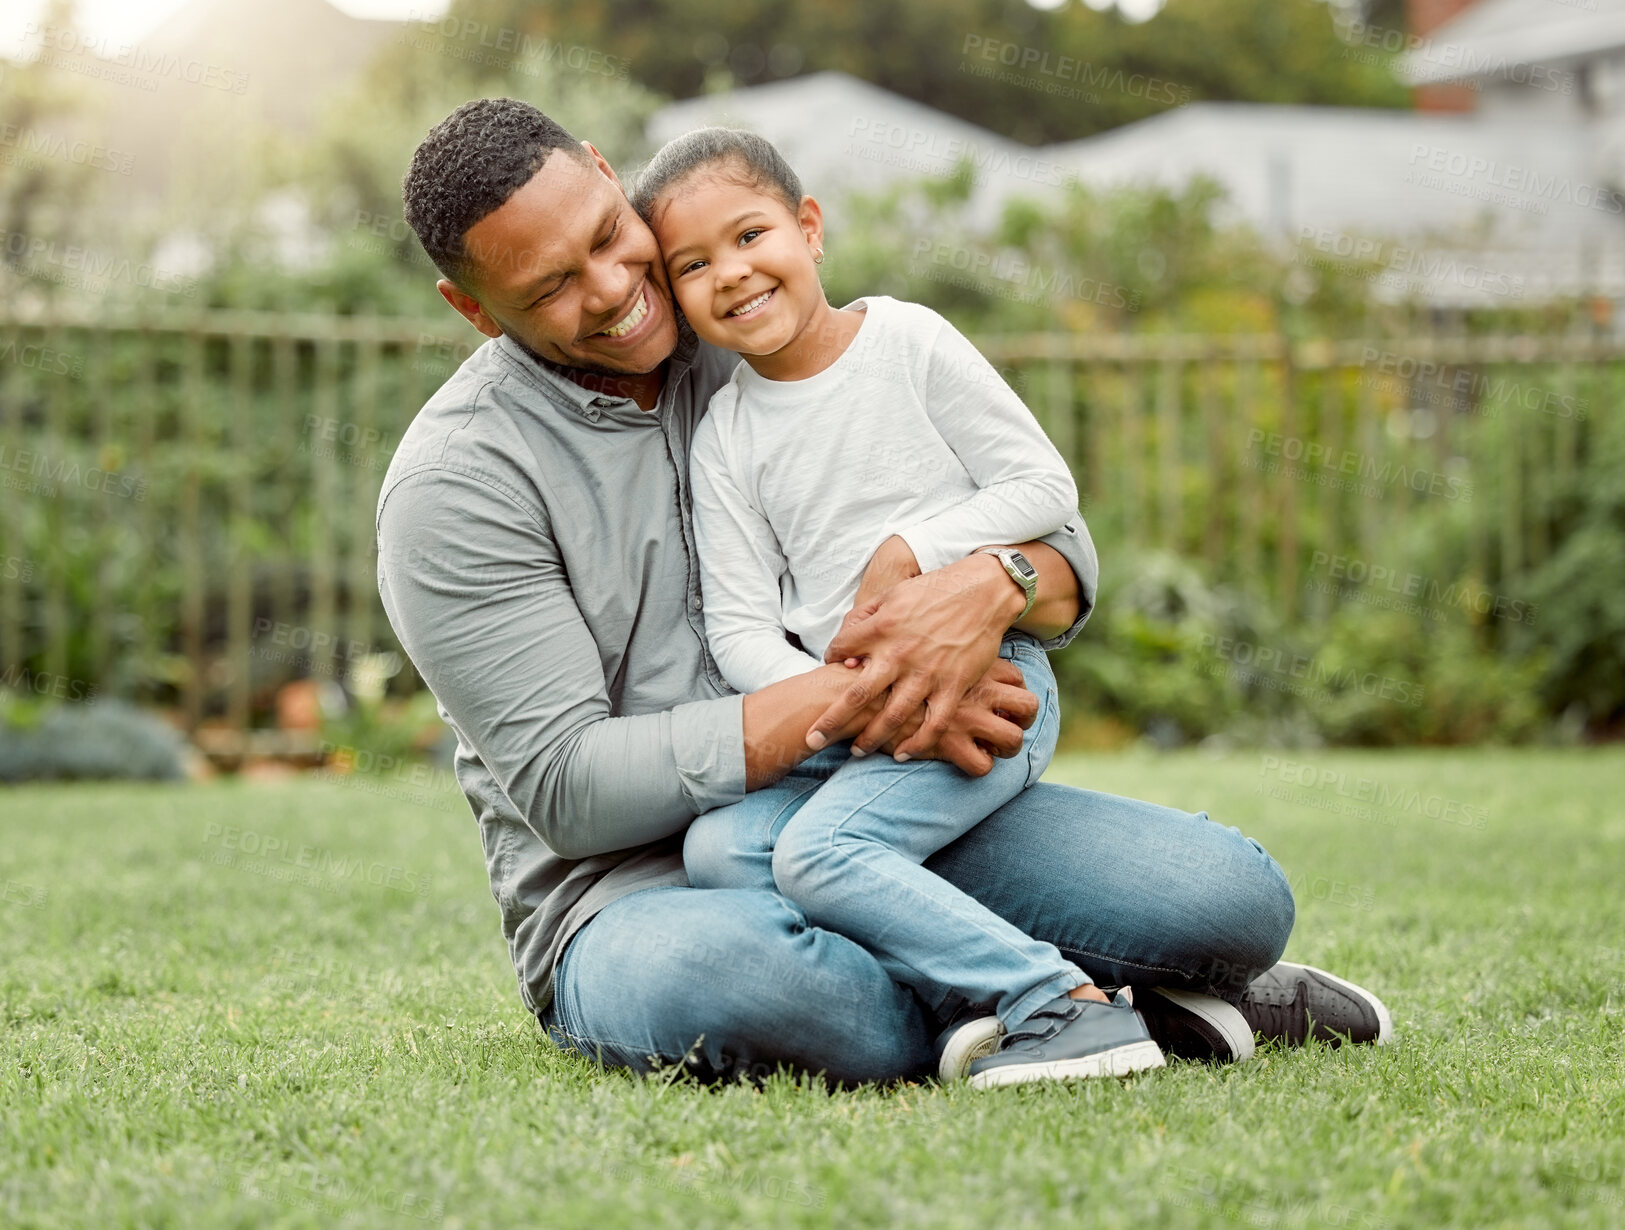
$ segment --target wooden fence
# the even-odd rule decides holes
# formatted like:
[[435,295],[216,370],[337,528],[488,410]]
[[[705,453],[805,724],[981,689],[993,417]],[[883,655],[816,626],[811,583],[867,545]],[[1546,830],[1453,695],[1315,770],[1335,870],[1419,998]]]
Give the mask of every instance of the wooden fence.
[[[60,695],[117,694],[178,707],[186,723],[240,730],[266,722],[276,687],[295,677],[348,681],[371,654],[399,653],[376,596],[373,516],[379,484],[397,441],[416,410],[479,339],[455,318],[421,321],[228,313],[126,320],[0,314],[0,685]],[[1419,519],[1466,538],[1471,575],[1493,585],[1537,565],[1553,551],[1561,494],[1585,465],[1591,433],[1611,426],[1625,368],[1625,342],[1589,336],[1420,337],[1292,344],[1277,336],[1008,336],[977,339],[1037,414],[1077,474],[1094,536],[1105,547],[1168,550],[1205,561],[1212,574],[1265,595],[1288,618],[1325,618],[1335,600],[1323,587],[1304,592],[1304,574],[1341,555],[1367,562],[1395,560]],[[407,663],[392,686],[401,692],[417,686]]]

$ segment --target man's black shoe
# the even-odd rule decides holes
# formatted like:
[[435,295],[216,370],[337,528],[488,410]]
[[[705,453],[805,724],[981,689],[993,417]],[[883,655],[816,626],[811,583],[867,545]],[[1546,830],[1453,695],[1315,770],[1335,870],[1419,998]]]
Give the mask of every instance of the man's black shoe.
[[1204,1062],[1237,1062],[1252,1058],[1255,1048],[1253,1029],[1246,1018],[1235,1006],[1217,997],[1171,988],[1141,985],[1135,988],[1134,1004],[1146,1024],[1151,1037],[1167,1055]]
[[1380,999],[1364,988],[1311,966],[1280,961],[1247,986],[1236,1006],[1258,1037],[1300,1045],[1310,1037],[1334,1046],[1345,1042],[1380,1044],[1389,1042],[1393,1032],[1390,1014]]
[[969,1064],[969,1084],[978,1089],[1047,1080],[1061,1080],[1111,1075],[1118,1076],[1165,1065],[1164,1056],[1126,995],[1121,993],[1110,1003],[1061,996],[1050,1002],[1006,1035],[997,1052]]

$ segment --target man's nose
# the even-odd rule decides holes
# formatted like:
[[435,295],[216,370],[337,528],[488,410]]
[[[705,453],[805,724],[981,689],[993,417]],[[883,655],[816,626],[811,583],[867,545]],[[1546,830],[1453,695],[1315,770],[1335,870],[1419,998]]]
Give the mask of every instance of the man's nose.
[[623,305],[642,275],[639,269],[617,262],[598,262],[591,267],[584,295],[584,306],[589,312],[596,313],[612,310]]

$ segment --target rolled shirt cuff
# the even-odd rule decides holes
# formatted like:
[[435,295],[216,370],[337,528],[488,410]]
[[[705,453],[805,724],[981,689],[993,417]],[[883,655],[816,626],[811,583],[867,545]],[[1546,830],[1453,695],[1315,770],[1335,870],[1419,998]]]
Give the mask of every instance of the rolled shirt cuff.
[[743,694],[678,705],[670,712],[673,754],[682,791],[697,814],[740,800],[745,796],[746,768],[743,729]]

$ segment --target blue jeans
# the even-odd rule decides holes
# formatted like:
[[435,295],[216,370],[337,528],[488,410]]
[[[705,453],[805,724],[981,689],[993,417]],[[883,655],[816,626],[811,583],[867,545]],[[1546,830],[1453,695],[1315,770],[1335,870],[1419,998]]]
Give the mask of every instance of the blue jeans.
[[[642,1070],[692,1057],[691,1070],[703,1079],[768,1074],[781,1065],[847,1083],[922,1077],[934,1067],[933,1042],[941,1023],[910,988],[892,979],[878,956],[839,933],[811,925],[804,912],[776,892],[666,887],[634,893],[610,903],[571,938],[555,974],[555,995],[540,1019],[554,1041],[610,1065]],[[1294,904],[1285,876],[1258,843],[1200,814],[1040,781],[925,861],[925,867],[980,902],[1025,934],[1048,942],[1102,985],[1159,984],[1234,996],[1281,957],[1294,922]],[[753,796],[766,811],[781,808],[785,790],[815,789],[819,781],[795,774]]]
[[683,853],[689,884],[699,889],[775,889],[803,912],[811,925],[852,938],[875,955],[892,980],[910,986],[928,1008],[939,1013],[951,995],[991,1008],[1011,1030],[1046,1003],[1090,980],[1052,944],[1030,938],[969,895],[920,864],[1039,779],[1054,753],[1059,717],[1054,676],[1044,652],[1028,635],[1007,635],[999,652],[1017,665],[1041,706],[1017,757],[996,760],[992,772],[974,779],[946,762],[927,760],[899,763],[885,755],[852,759],[846,743],[827,748],[804,763],[794,779],[698,817],[688,829]]

